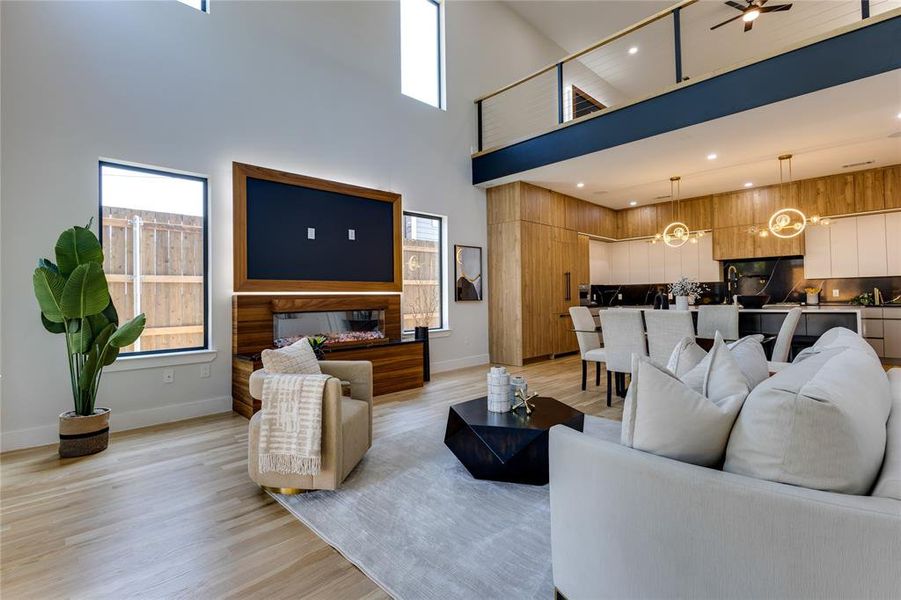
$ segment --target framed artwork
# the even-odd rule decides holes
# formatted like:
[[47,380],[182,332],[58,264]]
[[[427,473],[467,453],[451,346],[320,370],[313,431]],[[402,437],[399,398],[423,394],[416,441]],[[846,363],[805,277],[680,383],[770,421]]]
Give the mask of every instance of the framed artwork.
[[455,301],[479,301],[483,300],[482,259],[482,247],[454,245],[455,265]]

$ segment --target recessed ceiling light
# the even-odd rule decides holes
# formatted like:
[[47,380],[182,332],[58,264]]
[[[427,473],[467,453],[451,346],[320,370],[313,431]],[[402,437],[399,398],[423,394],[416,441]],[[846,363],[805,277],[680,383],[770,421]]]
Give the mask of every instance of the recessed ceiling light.
[[899,119],[901,119],[901,112],[900,112],[895,116]]
[[629,202],[630,207],[631,206],[635,206],[637,205],[637,201],[633,201],[635,200]]
[[707,159],[710,160],[714,160],[717,158],[717,154],[715,153],[710,153],[707,155]]
[[745,188],[749,188],[753,186],[753,183],[751,182],[745,182],[744,185]]
[[576,185],[577,188],[582,188],[586,185],[582,182],[578,182]]
[[628,51],[629,54],[632,55],[636,54],[638,51],[638,47],[636,46],[632,46],[634,47],[630,47]]

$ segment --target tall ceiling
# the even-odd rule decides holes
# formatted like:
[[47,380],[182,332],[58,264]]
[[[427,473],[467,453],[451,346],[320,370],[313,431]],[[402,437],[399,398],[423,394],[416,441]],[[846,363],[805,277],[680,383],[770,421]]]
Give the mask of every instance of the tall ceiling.
[[[490,185],[522,180],[616,209],[625,208],[632,202],[642,205],[664,201],[670,193],[669,178],[674,175],[682,176],[681,196],[685,198],[739,189],[748,181],[755,187],[779,182],[778,154],[793,153],[793,179],[801,179],[901,163],[901,71],[893,71],[634,142],[527,171],[494,181]],[[712,161],[707,158],[711,152],[717,155]]]

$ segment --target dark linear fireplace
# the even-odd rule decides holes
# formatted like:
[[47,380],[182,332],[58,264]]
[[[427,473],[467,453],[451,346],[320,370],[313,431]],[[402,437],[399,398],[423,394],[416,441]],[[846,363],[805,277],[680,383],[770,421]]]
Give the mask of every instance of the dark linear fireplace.
[[325,348],[349,347],[385,343],[389,341],[385,331],[385,309],[353,309],[349,310],[319,310],[273,313],[273,340],[276,347],[281,347],[292,344],[303,337],[320,336],[325,338]]

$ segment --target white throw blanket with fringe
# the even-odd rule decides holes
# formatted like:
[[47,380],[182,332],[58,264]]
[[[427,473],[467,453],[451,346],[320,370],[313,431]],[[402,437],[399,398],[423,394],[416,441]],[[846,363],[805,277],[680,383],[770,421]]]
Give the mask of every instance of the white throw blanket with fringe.
[[264,382],[262,398],[258,458],[260,472],[276,472],[281,474],[318,475],[321,468],[321,448],[323,397],[325,385],[330,376],[325,374],[269,374]]

